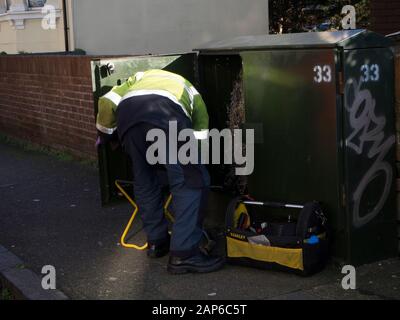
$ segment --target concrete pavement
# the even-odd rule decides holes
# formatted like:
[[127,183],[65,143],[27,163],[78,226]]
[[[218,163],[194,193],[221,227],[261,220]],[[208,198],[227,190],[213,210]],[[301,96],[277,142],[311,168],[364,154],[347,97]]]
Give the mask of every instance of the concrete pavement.
[[[323,272],[311,278],[304,278],[284,273],[231,266],[227,266],[221,272],[203,275],[170,276],[166,270],[167,259],[149,260],[144,253],[122,248],[119,244],[119,237],[131,213],[130,205],[124,204],[101,209],[97,171],[92,167],[69,161],[63,161],[48,155],[23,149],[0,142],[0,244],[18,256],[28,268],[39,274],[44,265],[53,265],[57,271],[57,287],[71,299],[229,299],[237,300],[256,299],[400,299],[400,260],[394,259],[358,268],[357,291],[346,291],[341,288],[341,268],[332,264]],[[145,240],[142,232],[135,239],[140,242]]]

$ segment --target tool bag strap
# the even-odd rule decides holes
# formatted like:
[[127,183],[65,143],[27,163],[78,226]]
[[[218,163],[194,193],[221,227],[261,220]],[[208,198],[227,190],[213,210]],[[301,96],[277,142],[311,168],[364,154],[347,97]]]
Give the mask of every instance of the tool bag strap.
[[313,227],[321,225],[325,227],[327,219],[326,218],[321,207],[320,203],[315,201],[307,203],[301,211],[298,219],[296,232],[297,236],[303,241],[308,238],[308,235],[313,233]]
[[240,203],[245,200],[245,198],[241,196],[240,197],[236,197],[230,201],[230,202],[227,208],[225,218],[225,224],[227,229],[234,228],[234,215],[237,208]]

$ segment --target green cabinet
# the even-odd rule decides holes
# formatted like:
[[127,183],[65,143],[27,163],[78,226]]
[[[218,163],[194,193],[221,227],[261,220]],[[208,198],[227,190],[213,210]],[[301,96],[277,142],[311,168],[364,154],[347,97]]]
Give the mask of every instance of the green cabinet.
[[[253,197],[259,200],[302,202],[317,200],[323,203],[332,228],[333,255],[341,261],[358,265],[397,255],[395,191],[394,59],[389,39],[365,30],[352,31],[275,35],[250,36],[210,43],[196,49],[196,53],[170,56],[153,56],[93,61],[94,90],[96,99],[116,84],[138,71],[154,68],[166,69],[181,74],[199,87],[209,109],[211,127],[221,129],[227,126],[227,113],[235,81],[242,80],[246,118],[243,128],[255,130],[255,171],[248,179],[248,190]],[[104,204],[115,198],[117,193],[113,185],[115,179],[131,179],[129,162],[121,150],[116,152],[105,146],[99,153],[102,198]],[[222,185],[227,168],[213,165],[210,169],[213,185]],[[106,64],[114,63],[114,73],[109,75]],[[223,211],[211,213],[223,216]]]
[[255,169],[248,182],[249,193],[258,200],[288,201],[301,203],[312,200],[322,201],[332,226],[333,253],[338,259],[356,265],[391,257],[397,256],[395,192],[395,148],[393,54],[390,48],[391,42],[383,36],[363,30],[350,31],[245,37],[211,43],[200,50],[200,55],[207,55],[209,60],[236,55],[242,59],[246,115],[246,128],[252,128],[256,131],[255,160]]

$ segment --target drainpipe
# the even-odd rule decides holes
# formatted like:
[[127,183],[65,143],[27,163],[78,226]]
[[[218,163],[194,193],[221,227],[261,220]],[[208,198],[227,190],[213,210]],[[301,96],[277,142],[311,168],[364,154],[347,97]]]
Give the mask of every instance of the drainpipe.
[[69,28],[67,14],[67,9],[66,0],[62,0],[63,11],[64,29],[65,47],[65,51],[68,52],[69,52]]

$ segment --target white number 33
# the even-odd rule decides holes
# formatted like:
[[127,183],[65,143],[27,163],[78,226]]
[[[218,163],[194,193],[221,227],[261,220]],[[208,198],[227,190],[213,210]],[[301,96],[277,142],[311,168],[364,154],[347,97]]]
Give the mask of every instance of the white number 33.
[[380,80],[380,67],[378,64],[374,64],[370,65],[367,64],[363,65],[362,64],[361,71],[362,75],[361,76],[362,82],[369,82],[371,81],[376,82]]
[[331,66],[328,65],[320,66],[319,65],[314,67],[314,74],[315,72],[314,81],[317,83],[327,82],[331,82],[332,80],[332,70]]

